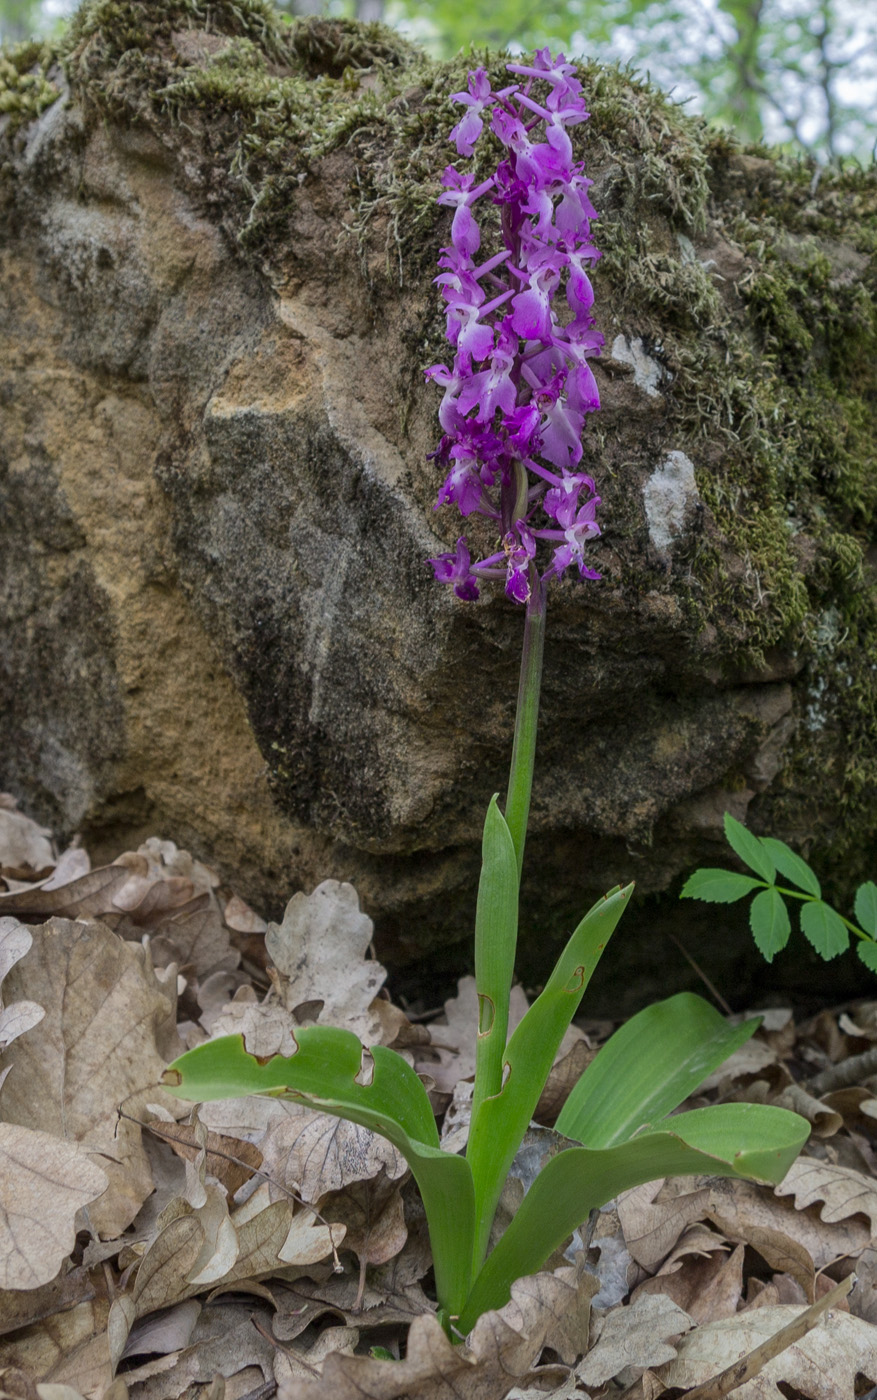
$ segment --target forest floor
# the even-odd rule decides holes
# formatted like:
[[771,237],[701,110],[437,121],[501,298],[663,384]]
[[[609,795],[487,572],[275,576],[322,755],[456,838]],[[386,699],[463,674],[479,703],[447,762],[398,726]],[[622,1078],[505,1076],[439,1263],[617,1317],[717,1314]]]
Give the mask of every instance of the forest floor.
[[[58,853],[47,833],[0,797],[0,1048],[0,1394],[19,1400],[317,1400],[403,1400],[536,1400],[537,1396],[769,1400],[851,1400],[877,1396],[877,998],[829,1008],[797,1025],[790,1009],[770,1008],[754,1036],[705,1081],[687,1108],[727,1101],[779,1104],[806,1116],[813,1130],[801,1156],[778,1187],[705,1176],[652,1181],[609,1202],[540,1273],[517,1284],[506,1307],[483,1315],[465,1344],[452,1347],[436,1319],[429,1245],[420,1201],[399,1152],[368,1130],[278,1099],[248,1098],[188,1106],[159,1085],[166,1064],[186,1048],[239,1031],[255,1054],[292,1053],[295,1025],[338,1025],[401,1051],[427,1081],[446,1147],[466,1142],[478,1000],[470,977],[441,1009],[393,1005],[371,945],[371,928],[350,887],[330,882],[292,900],[281,923],[269,925],[205,866],[167,840],[154,839],[95,870],[81,844]],[[612,1023],[580,1021],[567,1034],[500,1206],[499,1220],[511,1216],[540,1163],[559,1146],[552,1126],[568,1090],[614,1028]],[[516,988],[511,1011],[520,1020],[527,998]]]

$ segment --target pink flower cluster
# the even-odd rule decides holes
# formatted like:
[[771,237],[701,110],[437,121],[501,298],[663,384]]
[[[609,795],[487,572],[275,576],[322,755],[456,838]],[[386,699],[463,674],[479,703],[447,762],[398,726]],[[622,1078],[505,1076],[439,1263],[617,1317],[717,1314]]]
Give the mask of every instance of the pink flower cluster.
[[[438,579],[452,586],[460,599],[477,599],[479,579],[504,577],[506,594],[525,603],[537,579],[561,575],[574,563],[583,578],[601,577],[585,561],[586,542],[601,532],[594,517],[599,502],[591,476],[579,471],[585,415],[600,407],[597,386],[588,361],[604,344],[591,314],[594,297],[588,269],[600,256],[590,239],[590,222],[595,216],[581,162],[575,161],[568,129],[589,117],[572,64],[538,50],[531,64],[513,63],[506,66],[521,81],[494,93],[484,69],[470,71],[468,91],[451,95],[466,110],[450,135],[460,156],[471,156],[487,120],[507,153],[492,176],[475,186],[473,175],[448,165],[438,203],[452,207],[451,246],[441,250],[439,283],[446,303],[447,337],[455,352],[452,366],[434,365],[425,374],[445,390],[438,415],[444,436],[433,456],[448,472],[436,505],[455,504],[465,518],[476,511],[496,522],[502,548],[474,563],[464,536],[455,551],[430,560]],[[474,206],[488,198],[499,207],[504,249],[478,263],[482,237]],[[551,561],[540,574],[535,561],[540,540],[547,542]],[[566,304],[561,323],[553,299],[562,288]]]

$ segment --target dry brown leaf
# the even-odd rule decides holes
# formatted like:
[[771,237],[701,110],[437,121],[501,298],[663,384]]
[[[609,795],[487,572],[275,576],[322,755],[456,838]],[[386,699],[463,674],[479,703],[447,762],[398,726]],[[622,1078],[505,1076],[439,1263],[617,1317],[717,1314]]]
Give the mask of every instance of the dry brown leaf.
[[188,1343],[183,1349],[154,1357],[124,1374],[134,1400],[195,1400],[211,1400],[257,1394],[272,1381],[276,1351],[270,1340],[271,1308],[250,1297],[244,1303],[221,1297],[214,1303],[205,1305],[200,1312]]
[[253,999],[250,988],[242,987],[231,1001],[225,1001],[218,1011],[211,1010],[202,1014],[201,1020],[212,1039],[239,1034],[243,1035],[248,1052],[261,1058],[267,1058],[276,1054],[293,1055],[296,1049],[293,1033],[294,1023],[288,1011],[277,1003],[260,1004]]
[[212,906],[186,913],[175,913],[162,920],[158,930],[150,939],[150,951],[156,967],[167,967],[172,961],[188,975],[192,972],[201,979],[218,970],[230,971],[237,968],[240,962],[240,953],[231,946],[230,938],[217,909]]
[[[229,1202],[239,1189],[262,1164],[262,1154],[252,1143],[230,1136],[206,1130],[206,1171],[220,1182],[226,1192]],[[151,1124],[150,1129],[155,1135],[168,1142],[174,1151],[187,1162],[196,1163],[202,1151],[196,1129],[193,1124],[157,1121]]]
[[711,1182],[708,1218],[733,1242],[749,1244],[777,1272],[789,1274],[800,1283],[809,1301],[814,1301],[815,1270],[844,1252],[831,1237],[831,1233],[811,1216],[794,1215],[772,1196],[769,1191],[747,1182],[716,1179]]
[[265,937],[266,949],[279,976],[276,985],[281,1001],[289,1012],[305,1002],[322,1002],[320,1024],[341,1026],[353,1031],[367,1045],[378,1043],[382,1025],[370,1008],[386,978],[384,967],[366,956],[373,937],[373,922],[360,910],[358,897],[353,886],[328,879],[317,886],[310,896],[298,892],[287,905],[281,924],[269,924]]
[[627,1190],[619,1196],[616,1208],[628,1250],[633,1259],[651,1273],[672,1250],[687,1226],[706,1217],[710,1199],[708,1186],[689,1178],[677,1178],[669,1181],[660,1180]]
[[71,1386],[88,1400],[104,1400],[123,1349],[133,1315],[130,1299],[122,1294],[111,1303],[104,1289],[98,1297],[25,1329],[8,1340],[3,1347],[3,1362],[16,1366],[41,1387],[50,1384]]
[[401,1193],[397,1182],[389,1179],[383,1169],[376,1177],[351,1184],[320,1208],[324,1220],[345,1225],[344,1248],[356,1254],[361,1267],[384,1264],[401,1252],[407,1240],[407,1230]]
[[597,1387],[623,1374],[629,1367],[654,1368],[676,1356],[676,1349],[667,1339],[676,1339],[694,1326],[690,1317],[670,1299],[660,1295],[644,1295],[629,1306],[615,1308],[592,1329],[592,1337],[596,1336],[585,1358],[576,1369],[576,1374],[585,1385]]
[[[40,1022],[45,1015],[44,1008],[32,1001],[21,1001],[6,1005],[0,999],[0,1052],[22,1034]],[[8,916],[0,919],[0,987],[10,970],[32,947],[32,935],[26,926],[21,924],[14,918]]]
[[[738,1245],[729,1256],[722,1247],[721,1238],[698,1226],[687,1232],[657,1275],[639,1285],[632,1297],[633,1302],[645,1294],[659,1294],[669,1298],[688,1314],[695,1324],[736,1314],[743,1290],[743,1276],[744,1246]],[[691,1252],[694,1242],[689,1236],[695,1236],[705,1248],[716,1252],[696,1255]]]
[[275,1289],[278,1310],[273,1321],[273,1333],[282,1342],[292,1341],[320,1317],[330,1314],[348,1326],[362,1330],[394,1324],[410,1325],[417,1316],[433,1313],[434,1307],[418,1284],[412,1282],[395,1290],[386,1270],[369,1270],[364,1289],[358,1273],[333,1273],[325,1280],[302,1278],[289,1285]]
[[287,1189],[297,1192],[305,1201],[316,1203],[329,1193],[339,1191],[357,1182],[370,1180],[383,1171],[391,1181],[398,1181],[408,1169],[404,1158],[386,1139],[359,1125],[291,1103],[282,1104],[285,1113],[273,1117],[265,1135],[259,1142],[264,1169],[271,1179]]
[[15,879],[28,879],[28,872],[32,872],[31,878],[36,878],[46,869],[55,865],[55,856],[51,840],[52,833],[12,807],[0,804],[0,874],[13,873]]
[[97,1295],[99,1280],[94,1279],[87,1268],[79,1267],[60,1274],[48,1283],[32,1290],[22,1291],[10,1291],[0,1290],[0,1336],[6,1335],[76,1306],[80,1303],[92,1301]]
[[33,1289],[54,1279],[75,1244],[75,1215],[107,1190],[107,1176],[80,1145],[12,1123],[0,1123],[0,1287],[7,1289]]
[[88,1149],[99,1161],[110,1183],[104,1195],[86,1210],[91,1229],[105,1237],[121,1234],[153,1187],[137,1124],[116,1117],[120,1105],[135,1116],[146,1098],[163,1098],[156,1086],[167,1060],[175,1053],[175,988],[159,984],[143,947],[123,942],[102,925],[56,919],[30,929],[34,941],[31,950],[11,969],[5,984],[10,996],[34,1001],[46,1008],[46,1018],[6,1050],[1,1062],[11,1068],[0,1093],[0,1110],[8,1123],[44,1132]]
[[0,895],[0,916],[12,914],[23,919],[44,919],[52,917],[79,919],[95,918],[113,909],[113,899],[128,879],[128,872],[117,864],[91,871],[63,886],[51,888],[34,887]]
[[264,934],[268,928],[267,922],[252,909],[246,902],[236,895],[232,895],[225,905],[224,912],[224,921],[228,927],[236,932],[244,934]]
[[201,1304],[193,1298],[170,1308],[144,1318],[135,1324],[128,1337],[121,1359],[126,1360],[136,1356],[163,1355],[181,1350],[188,1345],[201,1312]]
[[[746,1182],[714,1179],[711,1183],[710,1219],[731,1238],[750,1243],[757,1249],[756,1231],[766,1231],[762,1241],[766,1244],[771,1231],[803,1249],[819,1271],[838,1257],[856,1257],[868,1245],[870,1234],[866,1223],[855,1216],[829,1223],[822,1221],[816,1209],[796,1209],[790,1200],[778,1199],[778,1192]],[[777,1270],[790,1272],[797,1276],[796,1270],[787,1268],[778,1255],[779,1262],[772,1264]],[[783,1247],[781,1237],[776,1243],[781,1255]]]
[[872,1247],[864,1251],[858,1261],[856,1270],[857,1282],[851,1297],[851,1311],[857,1316],[877,1326],[877,1248]]
[[[598,1212],[591,1234],[589,1250],[598,1254],[597,1262],[589,1262],[588,1266],[596,1278],[599,1288],[593,1299],[593,1307],[606,1311],[626,1299],[642,1270],[633,1259],[626,1246],[615,1203],[611,1201]],[[581,1231],[576,1231],[573,1237],[573,1249],[578,1244],[582,1248]]]
[[[827,1312],[817,1326],[765,1364],[759,1374],[732,1392],[736,1400],[785,1400],[777,1382],[783,1382],[811,1400],[854,1400],[856,1376],[860,1373],[872,1381],[877,1380],[877,1328],[838,1309]],[[779,1306],[754,1309],[698,1328],[679,1343],[677,1358],[657,1370],[664,1385],[688,1388],[704,1384],[766,1342],[806,1311],[798,1307]]]
[[828,1224],[835,1224],[855,1215],[865,1215],[870,1221],[872,1234],[877,1233],[877,1183],[855,1170],[810,1158],[801,1157],[794,1163],[781,1184],[774,1188],[778,1196],[794,1195],[797,1210],[822,1202],[820,1218]]
[[579,1288],[587,1285],[550,1274],[538,1274],[513,1284],[512,1301],[499,1311],[483,1314],[465,1345],[453,1346],[434,1317],[417,1317],[409,1330],[406,1359],[399,1362],[384,1362],[361,1356],[328,1355],[318,1379],[283,1381],[278,1389],[278,1400],[323,1400],[328,1394],[335,1400],[395,1400],[416,1395],[418,1400],[457,1400],[464,1394],[467,1400],[501,1400],[515,1384],[525,1385],[547,1339],[555,1334],[560,1320],[573,1309],[580,1316]]
[[157,1234],[139,1266],[133,1289],[138,1316],[175,1304],[202,1291],[208,1285],[226,1290],[237,1282],[258,1279],[289,1265],[306,1266],[327,1258],[343,1240],[343,1226],[323,1226],[307,1209],[294,1212],[288,1199],[271,1203],[266,1183],[229,1216],[223,1191],[207,1186],[205,1204],[195,1210],[183,1197],[172,1201],[159,1218]]

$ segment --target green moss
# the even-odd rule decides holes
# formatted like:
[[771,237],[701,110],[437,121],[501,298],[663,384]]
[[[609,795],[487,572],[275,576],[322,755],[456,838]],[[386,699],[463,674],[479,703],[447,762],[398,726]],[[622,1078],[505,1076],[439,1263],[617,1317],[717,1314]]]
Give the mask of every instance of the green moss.
[[59,98],[61,89],[49,75],[58,57],[52,45],[36,41],[30,41],[8,48],[0,49],[0,121],[7,117],[9,129],[13,132],[21,125],[32,120]]

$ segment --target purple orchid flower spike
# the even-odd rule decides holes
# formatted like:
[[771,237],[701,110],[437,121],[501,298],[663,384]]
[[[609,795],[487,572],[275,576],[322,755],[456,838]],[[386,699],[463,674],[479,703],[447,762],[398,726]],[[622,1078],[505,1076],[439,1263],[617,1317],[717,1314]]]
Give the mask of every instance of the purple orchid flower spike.
[[[436,505],[455,505],[464,517],[487,516],[498,535],[498,551],[473,561],[465,535],[454,550],[430,560],[436,576],[465,601],[479,597],[479,580],[503,579],[507,596],[527,606],[546,581],[575,566],[583,579],[601,577],[585,560],[586,546],[600,534],[594,480],[579,467],[585,416],[599,408],[599,393],[589,360],[599,353],[604,339],[594,327],[591,269],[600,256],[591,239],[590,226],[596,215],[588,193],[591,183],[574,157],[569,130],[589,118],[573,64],[543,48],[530,61],[506,65],[517,82],[494,92],[485,68],[470,71],[468,89],[450,97],[465,110],[450,134],[459,156],[471,156],[487,125],[507,152],[493,175],[476,185],[474,175],[450,165],[443,174],[439,203],[454,210],[449,245],[442,250],[437,278],[446,306],[447,338],[455,353],[452,367],[437,363],[425,373],[445,390],[438,416],[445,436],[433,456],[447,471]],[[476,265],[483,237],[477,205],[487,198],[499,209],[503,248]],[[560,318],[555,304],[559,294],[565,303]],[[539,566],[542,550],[550,557]]]

